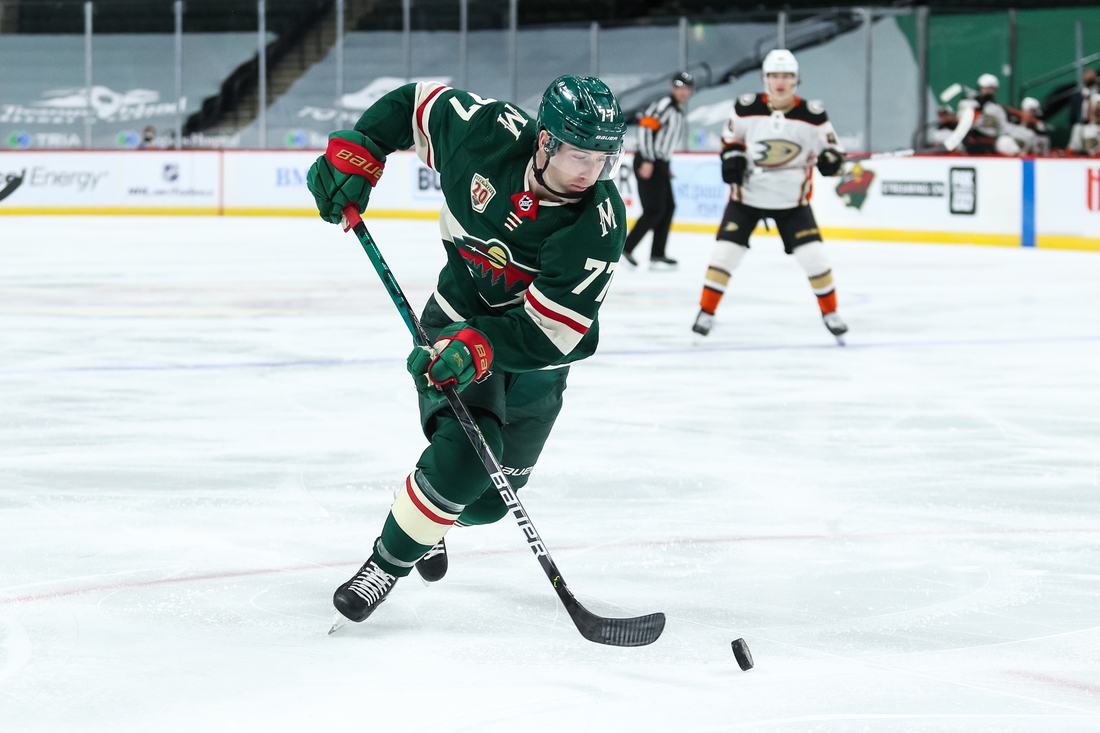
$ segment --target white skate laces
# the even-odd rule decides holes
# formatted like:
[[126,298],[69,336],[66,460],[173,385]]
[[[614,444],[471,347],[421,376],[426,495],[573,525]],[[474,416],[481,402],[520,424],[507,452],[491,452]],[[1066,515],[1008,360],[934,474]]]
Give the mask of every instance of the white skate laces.
[[391,575],[380,568],[372,562],[357,574],[349,583],[347,588],[369,604],[375,603],[386,594],[396,581],[396,577]]

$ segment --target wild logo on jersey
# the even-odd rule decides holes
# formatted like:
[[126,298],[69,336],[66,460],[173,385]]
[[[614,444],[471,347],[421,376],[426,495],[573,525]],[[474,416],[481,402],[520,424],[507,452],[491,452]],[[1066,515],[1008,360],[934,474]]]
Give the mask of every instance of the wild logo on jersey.
[[836,188],[837,195],[844,201],[846,206],[861,209],[867,197],[871,184],[875,177],[873,170],[863,168],[860,164],[856,163],[851,170],[843,174]]
[[757,141],[753,144],[757,147],[754,163],[758,166],[764,168],[770,168],[784,165],[795,159],[802,151],[802,146],[792,141],[783,139],[769,139]]
[[521,285],[517,292],[523,292],[536,277],[538,270],[515,263],[507,244],[493,238],[487,242],[468,235],[455,238],[454,242],[474,278],[489,278],[492,285],[497,286],[503,277],[503,294],[516,290],[517,283]]

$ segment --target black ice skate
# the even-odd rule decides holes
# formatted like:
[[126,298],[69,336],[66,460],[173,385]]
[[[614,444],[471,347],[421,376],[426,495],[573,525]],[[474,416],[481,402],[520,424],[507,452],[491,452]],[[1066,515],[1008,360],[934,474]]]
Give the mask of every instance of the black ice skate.
[[678,264],[677,260],[663,256],[658,257],[651,257],[650,262],[650,270],[668,270],[675,269]]
[[823,314],[823,322],[826,327],[836,338],[839,345],[845,345],[844,334],[848,332],[848,327],[834,310],[834,312]]
[[692,331],[704,336],[710,332],[714,322],[714,315],[701,309],[692,327]]
[[429,584],[439,581],[446,575],[448,568],[448,557],[445,542],[442,537],[414,566],[425,583]]
[[638,263],[637,259],[629,252],[623,251],[623,258],[633,267],[637,267]]
[[348,621],[361,622],[371,615],[386,598],[398,579],[376,565],[372,555],[354,576],[336,589],[333,598],[333,604],[337,613],[329,635],[336,631]]

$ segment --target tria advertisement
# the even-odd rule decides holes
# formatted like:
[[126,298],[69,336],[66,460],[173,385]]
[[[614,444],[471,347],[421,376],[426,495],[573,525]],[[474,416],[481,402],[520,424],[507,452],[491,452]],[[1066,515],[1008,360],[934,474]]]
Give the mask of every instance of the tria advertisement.
[[[811,206],[826,239],[946,243],[1100,250],[1100,163],[1093,159],[1029,159],[920,156],[850,162],[841,175],[826,178],[814,173]],[[318,216],[306,183],[309,169],[322,150],[279,151],[237,150],[183,151],[26,151],[0,151],[0,214],[55,214],[59,213],[261,215]],[[714,233],[728,199],[730,187],[722,183],[717,155],[687,152],[674,156],[672,184],[676,202],[673,231]],[[408,151],[391,154],[366,216],[434,219],[442,204],[439,174]],[[616,180],[631,220],[642,212],[628,154]],[[471,181],[471,196],[492,196],[494,190]],[[496,195],[512,196],[516,191],[497,191]]]

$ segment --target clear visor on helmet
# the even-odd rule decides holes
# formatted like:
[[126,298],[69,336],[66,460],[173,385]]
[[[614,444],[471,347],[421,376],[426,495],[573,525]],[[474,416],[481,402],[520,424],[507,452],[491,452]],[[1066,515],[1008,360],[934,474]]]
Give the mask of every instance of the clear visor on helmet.
[[578,148],[551,135],[545,148],[548,155],[548,165],[569,180],[581,179],[586,187],[600,180],[614,180],[620,167],[622,151],[621,145],[616,151],[597,151]]

